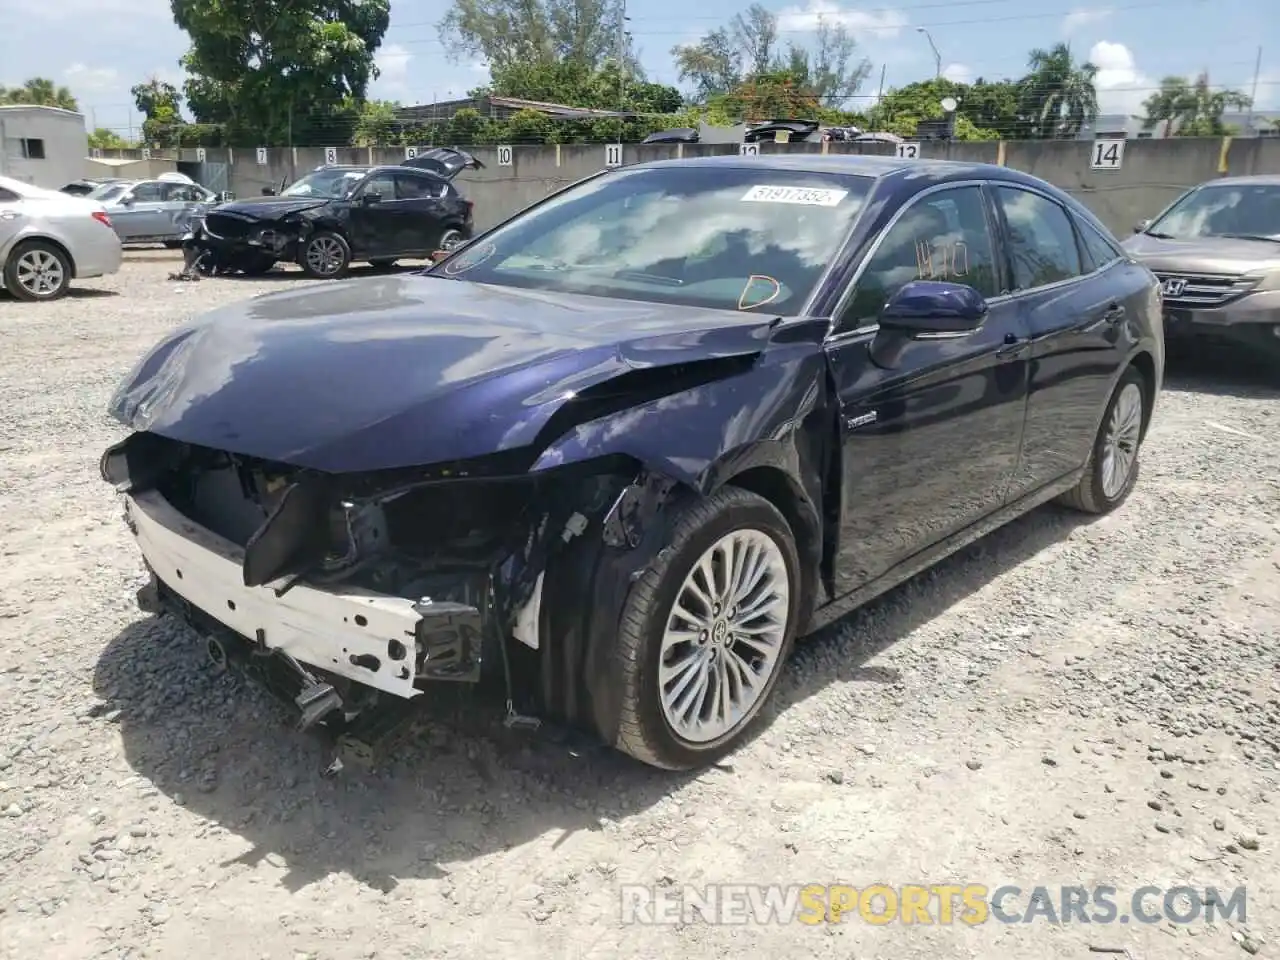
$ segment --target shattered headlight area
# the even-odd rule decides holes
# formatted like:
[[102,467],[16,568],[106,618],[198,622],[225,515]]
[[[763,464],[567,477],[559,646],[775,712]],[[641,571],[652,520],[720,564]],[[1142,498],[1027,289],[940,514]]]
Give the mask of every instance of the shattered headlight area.
[[[562,567],[554,596],[563,599],[573,571],[594,569],[603,550],[631,551],[640,538],[634,516],[647,500],[631,462],[596,462],[531,474],[505,454],[470,463],[379,474],[332,475],[244,457],[137,433],[103,456],[102,476],[126,493],[128,519],[154,577],[140,605],[176,612],[207,637],[214,662],[247,668],[298,708],[300,727],[328,727],[365,756],[412,700],[441,682],[473,684],[490,677],[503,688],[509,726],[538,726],[537,715],[582,713],[579,678],[586,649],[559,649],[545,640],[550,614],[543,599],[550,569]],[[201,559],[218,553],[222,562],[205,570]],[[580,591],[577,606],[591,606]]]

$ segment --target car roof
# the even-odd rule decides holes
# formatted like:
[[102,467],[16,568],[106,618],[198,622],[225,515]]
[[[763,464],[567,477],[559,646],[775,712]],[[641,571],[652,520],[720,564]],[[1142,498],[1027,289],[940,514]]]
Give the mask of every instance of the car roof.
[[964,179],[989,179],[1042,187],[1045,182],[1027,174],[1001,165],[975,162],[923,159],[908,159],[889,156],[846,154],[815,154],[742,155],[737,154],[655,161],[635,165],[627,169],[651,167],[704,167],[777,170],[845,175],[876,179],[910,176],[921,181],[922,186],[930,182]]

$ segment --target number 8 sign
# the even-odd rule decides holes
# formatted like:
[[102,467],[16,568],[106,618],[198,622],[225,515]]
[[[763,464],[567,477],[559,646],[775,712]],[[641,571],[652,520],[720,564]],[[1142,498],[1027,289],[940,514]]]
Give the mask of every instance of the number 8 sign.
[[335,165],[338,161],[337,147],[325,147],[325,165]]

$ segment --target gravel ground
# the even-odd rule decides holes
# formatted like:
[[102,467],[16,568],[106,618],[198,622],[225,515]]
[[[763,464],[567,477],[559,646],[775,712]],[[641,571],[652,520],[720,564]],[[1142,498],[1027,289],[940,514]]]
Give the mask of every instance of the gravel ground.
[[[1022,519],[801,646],[764,729],[722,769],[675,777],[555,736],[504,732],[490,704],[444,700],[389,769],[320,780],[321,748],[284,727],[285,714],[250,686],[212,671],[192,633],[134,609],[142,566],[96,464],[103,448],[122,434],[102,413],[111,388],[159,334],[196,311],[303,279],[165,281],[179,260],[161,252],[131,254],[119,276],[81,283],[66,301],[34,308],[0,295],[0,886],[0,955],[10,958],[182,957],[217,938],[223,956],[252,958],[577,957],[1087,957],[1093,947],[1134,958],[1280,956],[1280,792],[1280,379],[1219,366],[1172,374],[1146,447],[1138,491],[1118,514],[1092,523],[1052,507]],[[624,926],[619,917],[620,884],[907,882],[1115,886],[1121,903],[1139,886],[1247,887],[1247,921],[1140,924],[869,925],[856,917],[840,925]]]

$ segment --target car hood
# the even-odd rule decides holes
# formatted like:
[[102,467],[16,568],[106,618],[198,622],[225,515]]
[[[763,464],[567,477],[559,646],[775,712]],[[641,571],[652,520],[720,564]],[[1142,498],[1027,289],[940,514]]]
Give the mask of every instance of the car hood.
[[1280,268],[1280,243],[1219,237],[1205,237],[1190,239],[1166,239],[1140,233],[1125,239],[1122,245],[1129,254],[1153,271],[1161,272],[1223,274],[1235,275]]
[[264,196],[259,198],[252,198],[224,203],[214,207],[212,211],[221,214],[229,214],[250,220],[275,220],[289,214],[319,207],[331,202],[332,198],[317,198]]
[[376,470],[457,461],[530,446],[553,413],[580,390],[637,368],[675,365],[698,359],[748,356],[763,350],[775,317],[500,287],[417,274],[333,282],[253,298],[215,311],[172,333],[139,362],[111,399],[110,413],[128,426],[192,444],[335,473]]

